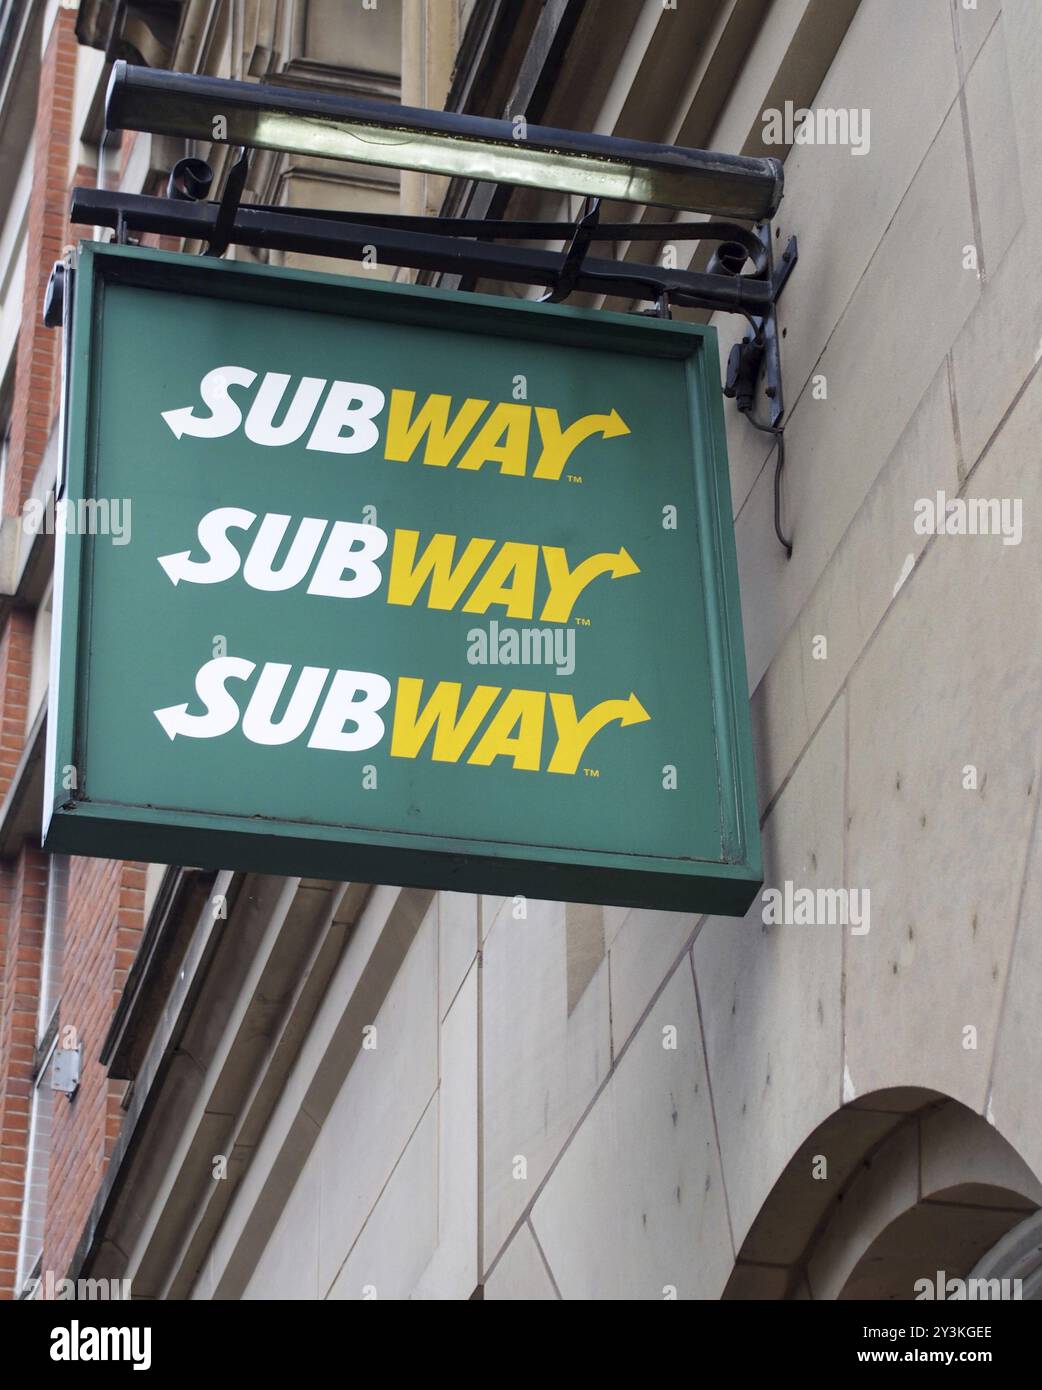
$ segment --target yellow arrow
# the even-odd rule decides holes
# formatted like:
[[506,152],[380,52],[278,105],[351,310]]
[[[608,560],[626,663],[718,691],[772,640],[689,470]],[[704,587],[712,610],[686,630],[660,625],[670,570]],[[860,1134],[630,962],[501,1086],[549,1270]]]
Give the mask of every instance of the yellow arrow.
[[581,562],[573,571],[569,569],[566,551],[562,548],[543,545],[542,549],[544,562],[550,586],[550,591],[540,616],[541,621],[567,622],[579,596],[586,586],[602,574],[610,574],[614,579],[640,573],[639,567],[623,547],[617,552],[598,553]]
[[535,412],[543,447],[533,473],[534,477],[559,480],[570,456],[579,445],[592,436],[600,434],[605,440],[628,434],[630,430],[615,408],[608,414],[590,414],[581,417],[562,432],[557,409],[536,406]]
[[618,721],[624,727],[650,720],[651,716],[632,691],[627,699],[609,699],[596,704],[580,719],[576,719],[574,699],[571,695],[551,692],[549,697],[558,737],[557,743],[547,768],[548,772],[575,774],[585,749],[596,734],[611,722]]

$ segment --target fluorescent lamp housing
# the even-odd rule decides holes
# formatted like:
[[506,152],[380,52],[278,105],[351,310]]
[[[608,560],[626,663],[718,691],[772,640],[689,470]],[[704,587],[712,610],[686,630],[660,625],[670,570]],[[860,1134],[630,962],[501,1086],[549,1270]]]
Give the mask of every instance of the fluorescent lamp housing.
[[513,122],[394,105],[337,94],[234,81],[132,66],[120,61],[114,64],[106,102],[106,125],[109,130],[125,129],[527,187],[759,222],[774,216],[783,195],[783,169],[778,159],[730,155],[529,125],[520,139]]

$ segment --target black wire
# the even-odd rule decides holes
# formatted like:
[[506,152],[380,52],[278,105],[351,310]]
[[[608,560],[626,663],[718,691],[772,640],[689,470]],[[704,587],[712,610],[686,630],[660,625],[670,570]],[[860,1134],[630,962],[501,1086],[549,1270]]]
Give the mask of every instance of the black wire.
[[784,428],[769,426],[763,424],[754,418],[751,412],[746,412],[746,417],[753,426],[762,432],[770,434],[775,437],[777,448],[774,482],[774,527],[778,540],[787,551],[787,558],[791,558],[793,551],[793,544],[783,533],[781,525],[781,479],[785,461]]

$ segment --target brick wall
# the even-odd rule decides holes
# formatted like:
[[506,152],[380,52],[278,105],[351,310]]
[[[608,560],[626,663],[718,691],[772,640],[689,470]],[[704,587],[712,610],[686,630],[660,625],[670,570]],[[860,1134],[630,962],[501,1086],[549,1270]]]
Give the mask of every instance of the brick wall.
[[16,771],[25,739],[33,624],[32,614],[16,609],[10,615],[0,637],[0,800],[6,794]]
[[33,178],[28,207],[26,272],[12,403],[9,456],[3,501],[4,514],[16,514],[28,494],[47,441],[56,407],[59,378],[59,335],[42,327],[42,311],[49,274],[65,243],[73,100],[77,49],[74,11],[60,10],[54,23],[42,61],[36,116]]
[[53,1270],[56,1280],[64,1277],[88,1216],[121,1121],[120,1098],[126,1083],[111,1083],[97,1056],[140,937],[144,896],[145,866],[73,857],[70,864],[60,1020],[63,1037],[68,1029],[75,1029],[75,1040],[82,1047],[80,1087],[72,1100],[57,1097],[52,1130],[48,1203],[44,1233],[43,1270]]
[[[17,514],[30,489],[45,448],[57,404],[59,337],[42,326],[42,305],[52,264],[61,254],[66,223],[66,202],[76,57],[75,14],[61,10],[54,22],[42,61],[38,91],[33,176],[27,215],[27,252],[22,313],[16,357],[8,464],[2,503],[4,514]],[[43,917],[46,899],[46,859],[37,849],[26,847],[16,860],[0,867],[0,1152],[0,1297],[11,1297],[14,1284],[31,1098]],[[24,743],[33,615],[15,609],[0,634],[0,797],[8,790]]]
[[[0,1296],[9,1296],[14,1282],[28,1132],[42,935],[41,891],[45,895],[46,871],[42,856],[22,855],[12,863],[0,866]],[[6,793],[18,763],[24,741],[32,622],[26,613],[13,612],[0,640],[0,799]]]
[[2,1004],[0,1014],[0,1297],[12,1297],[17,1256],[31,1100],[47,876],[46,857],[38,851],[26,848],[12,865],[5,866],[0,876],[0,911],[4,912],[0,927],[3,937],[3,972],[0,981]]
[[[83,1050],[81,1084],[73,1100],[55,1095],[42,1266],[63,1278],[81,1234],[119,1127],[121,1084],[112,1084],[96,1058],[141,934],[145,869],[139,865],[76,859],[70,865],[60,1021],[62,1029],[74,1028]],[[11,436],[2,511],[16,515],[30,490],[58,410],[60,381],[60,334],[42,327],[42,308],[50,270],[67,245],[83,234],[67,220],[75,71],[77,59],[74,11],[58,12],[43,55],[38,94],[33,175],[27,215],[27,257],[11,414]],[[13,1297],[26,1164],[48,872],[47,858],[29,841],[16,858],[0,865],[0,1299]],[[9,789],[24,746],[34,614],[15,608],[0,631],[0,801]],[[80,167],[72,182],[94,182],[94,170]]]

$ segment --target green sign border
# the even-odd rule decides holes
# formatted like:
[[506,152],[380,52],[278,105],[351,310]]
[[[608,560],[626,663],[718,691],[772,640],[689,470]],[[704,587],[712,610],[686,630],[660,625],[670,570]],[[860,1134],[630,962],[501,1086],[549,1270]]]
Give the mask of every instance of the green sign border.
[[[44,823],[44,849],[87,855],[379,883],[742,916],[762,885],[759,825],[716,329],[681,322],[237,263],[124,246],[81,243],[76,271],[67,409],[68,436],[64,478],[72,497],[91,497],[97,468],[94,415],[106,286],[116,284],[423,326],[668,358],[685,362],[693,433],[691,442],[718,759],[723,860],[715,861],[570,850],[504,843],[199,813],[93,801],[83,754],[90,699],[83,662],[91,640],[92,537],[56,531],[55,606]],[[80,786],[71,792],[63,787],[62,768],[76,767]],[[703,435],[693,423],[708,422]]]

